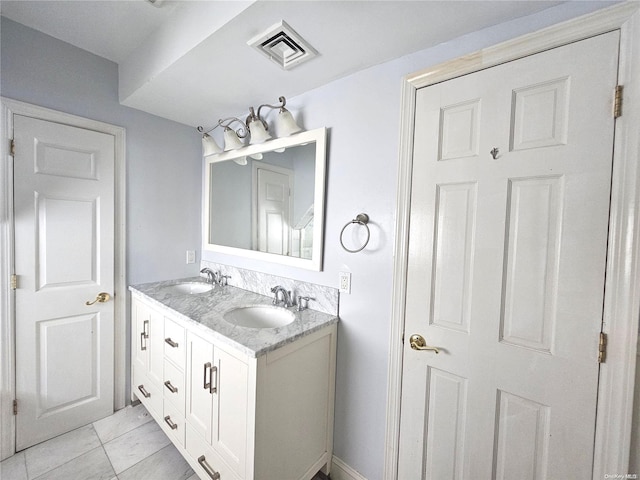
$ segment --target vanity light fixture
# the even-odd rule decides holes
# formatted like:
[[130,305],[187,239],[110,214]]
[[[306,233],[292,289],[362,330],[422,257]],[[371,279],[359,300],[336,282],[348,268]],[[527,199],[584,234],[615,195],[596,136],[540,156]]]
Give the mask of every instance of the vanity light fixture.
[[[277,132],[279,137],[289,136],[302,130],[296,123],[291,113],[285,108],[286,100],[284,96],[279,96],[279,105],[262,104],[258,107],[257,114],[253,107],[249,107],[249,115],[245,122],[235,117],[220,119],[216,125],[208,130],[199,125],[197,129],[202,135],[203,157],[244,147],[243,139],[249,136],[251,145],[262,143],[272,138],[267,122],[261,117],[261,109],[266,108],[279,110],[275,123]],[[220,147],[209,133],[219,127],[224,128],[224,148]],[[234,160],[241,165],[246,165],[246,157]],[[240,123],[239,129],[234,130],[231,126],[236,123]]]

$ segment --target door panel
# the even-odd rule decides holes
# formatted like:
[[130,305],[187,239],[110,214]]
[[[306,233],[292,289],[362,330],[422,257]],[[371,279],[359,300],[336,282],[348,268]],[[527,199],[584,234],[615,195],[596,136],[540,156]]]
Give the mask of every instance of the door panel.
[[95,199],[89,200],[48,197],[36,192],[36,242],[37,246],[36,277],[37,289],[85,284],[96,285],[98,277],[97,272],[97,260],[95,256],[98,241],[96,229],[99,223],[97,217],[98,212]]
[[113,412],[114,329],[113,302],[86,304],[95,300],[99,292],[114,294],[114,138],[110,135],[17,115],[14,119],[14,139],[17,147],[14,162],[15,254],[16,273],[19,279],[16,294],[16,387],[18,406],[16,437],[18,450],[99,419]]
[[[598,336],[601,331],[613,143],[612,99],[617,75],[618,32],[613,32],[422,89],[417,92],[408,262],[399,473],[399,478],[426,479],[516,478],[517,479],[591,478],[598,378]],[[441,352],[413,350],[408,340],[414,332],[423,336],[427,344],[439,347]]]
[[257,250],[265,252],[286,255],[290,255],[289,248],[292,224],[290,218],[291,196],[293,172],[283,168],[262,164],[255,169],[257,224]]

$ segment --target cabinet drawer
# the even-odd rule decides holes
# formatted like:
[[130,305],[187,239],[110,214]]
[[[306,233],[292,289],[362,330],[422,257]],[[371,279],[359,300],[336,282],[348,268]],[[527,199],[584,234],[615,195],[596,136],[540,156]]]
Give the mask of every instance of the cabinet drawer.
[[163,403],[162,396],[162,392],[158,384],[149,380],[146,374],[140,372],[140,369],[134,365],[133,370],[133,389],[137,397],[145,406],[149,410],[157,416],[162,412],[162,407]]
[[184,370],[185,364],[185,354],[186,350],[185,345],[185,332],[183,327],[177,324],[169,318],[165,317],[164,322],[164,355],[175,363],[179,367]]
[[205,480],[209,479],[213,480],[217,479],[222,480],[241,480],[234,473],[214,451],[200,435],[187,423],[186,428],[186,443],[185,447],[196,466],[192,465],[197,474],[201,479]]
[[163,394],[165,401],[170,401],[178,410],[184,417],[185,405],[185,385],[184,372],[178,368],[165,358],[164,366]]

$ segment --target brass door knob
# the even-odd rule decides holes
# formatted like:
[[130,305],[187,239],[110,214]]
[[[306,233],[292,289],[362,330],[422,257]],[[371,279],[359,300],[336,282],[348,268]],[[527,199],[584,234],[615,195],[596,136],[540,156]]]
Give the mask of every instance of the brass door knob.
[[421,335],[417,334],[413,334],[410,338],[410,345],[412,349],[422,351],[424,350],[429,351],[433,351],[437,354],[439,354],[439,350],[437,347],[429,346],[426,343],[425,339]]
[[104,303],[110,300],[111,296],[109,294],[105,292],[100,292],[93,301],[88,301],[84,304],[88,306],[95,304],[96,303]]

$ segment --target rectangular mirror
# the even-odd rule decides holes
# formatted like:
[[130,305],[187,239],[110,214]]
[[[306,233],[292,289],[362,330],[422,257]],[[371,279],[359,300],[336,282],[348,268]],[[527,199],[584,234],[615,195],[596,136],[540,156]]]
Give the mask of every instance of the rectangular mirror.
[[206,157],[205,176],[204,224],[203,229],[205,250],[264,260],[292,266],[320,271],[322,267],[326,153],[326,129],[322,128]]

